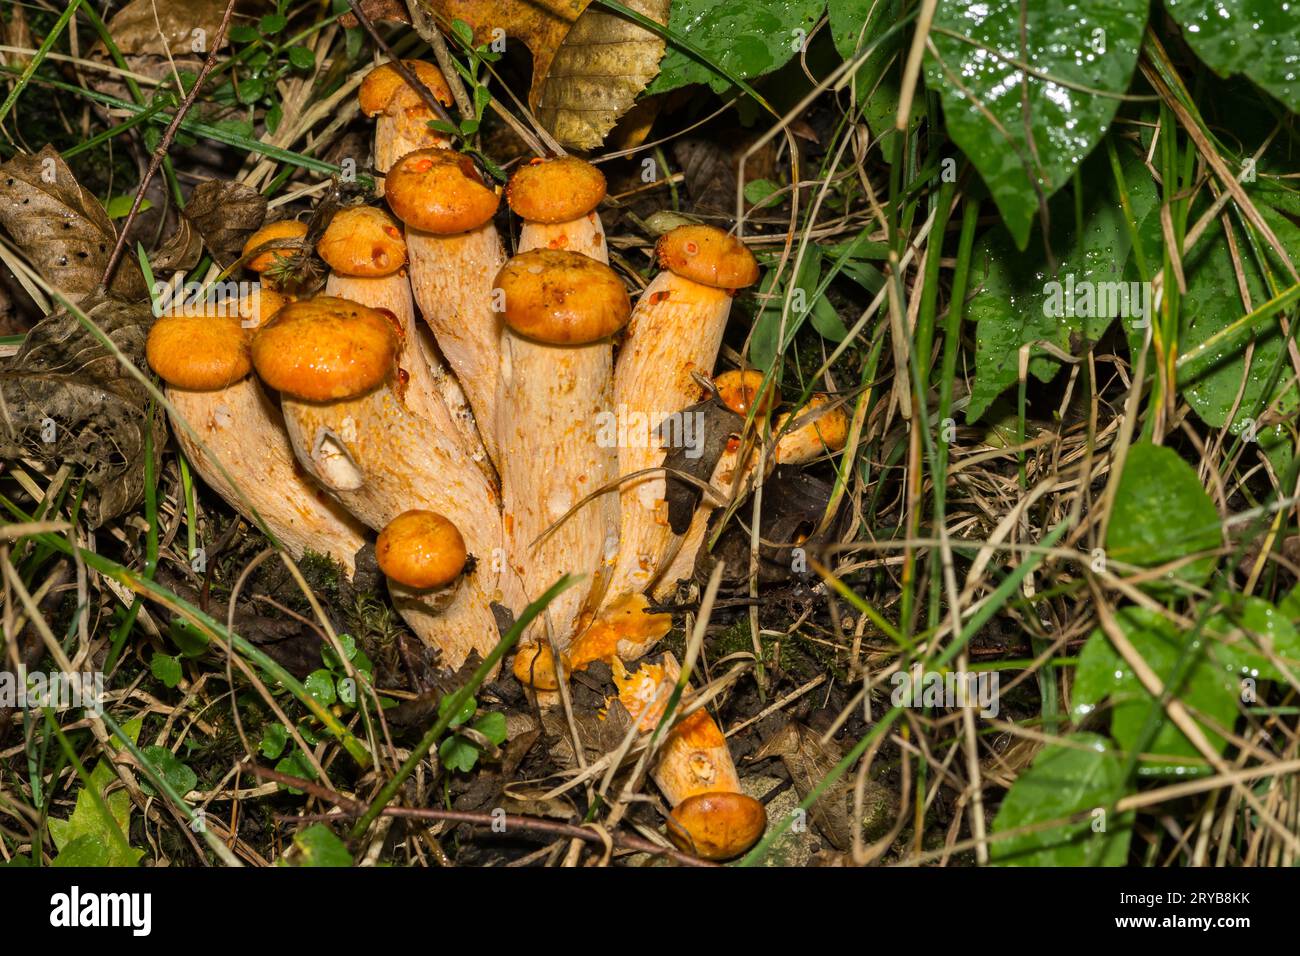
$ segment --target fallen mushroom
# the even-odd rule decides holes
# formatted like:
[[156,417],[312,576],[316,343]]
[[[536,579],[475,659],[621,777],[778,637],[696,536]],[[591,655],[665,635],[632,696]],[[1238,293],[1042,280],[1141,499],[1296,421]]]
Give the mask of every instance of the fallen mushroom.
[[317,244],[317,253],[331,269],[325,288],[326,295],[352,300],[368,307],[389,311],[401,327],[401,352],[397,358],[404,387],[402,394],[408,408],[432,421],[441,431],[458,437],[467,453],[487,467],[477,429],[469,416],[458,415],[447,406],[447,373],[433,347],[415,322],[415,311],[406,271],[406,243],[400,226],[383,210],[369,206],[354,206],[340,210],[332,218]]
[[758,265],[743,243],[712,226],[682,225],[661,237],[655,250],[662,270],[641,295],[628,326],[615,370],[615,408],[626,420],[647,422],[652,432],[622,443],[619,450],[620,498],[620,549],[606,594],[606,603],[646,589],[659,576],[673,542],[667,516],[666,483],[663,473],[638,474],[663,467],[664,448],[683,436],[660,437],[665,423],[673,425],[672,416],[699,400],[702,389],[691,373],[709,374],[715,361],[735,290],[752,284],[758,277]]
[[[229,316],[214,314],[161,316],[151,329],[145,346],[148,363],[164,381],[176,441],[192,468],[235,510],[256,524],[257,516],[296,560],[308,550],[329,555],[353,574],[355,553],[364,545],[363,526],[303,475],[289,442],[281,412],[250,373],[249,334],[243,323],[261,321],[257,313]],[[278,302],[278,295],[264,290],[260,294],[262,311],[270,313]]]
[[[363,115],[376,118],[374,141],[374,163],[377,174],[376,191],[379,196],[384,196],[386,175],[396,161],[412,151],[432,147],[445,147],[449,141],[446,136],[431,129],[427,124],[436,117],[423,98],[407,84],[392,63],[378,65],[368,73],[358,90],[358,102]],[[432,64],[415,60],[402,60],[403,65],[445,106],[453,102],[450,90],[440,70]]]
[[617,275],[604,263],[576,252],[533,248],[510,259],[497,276],[493,293],[500,291],[507,331],[502,340],[501,389],[497,430],[508,553],[528,595],[537,597],[565,573],[586,575],[589,583],[557,597],[547,609],[546,618],[559,647],[567,646],[594,583],[602,577],[617,534],[617,506],[613,496],[601,495],[576,506],[615,477],[617,449],[599,441],[598,421],[611,399],[612,347],[608,339],[626,323],[631,309],[628,295]]
[[470,157],[444,148],[417,149],[398,160],[389,171],[385,196],[393,213],[406,224],[411,287],[416,301],[443,354],[467,396],[489,454],[496,465],[502,463],[490,423],[496,422],[502,325],[492,303],[493,280],[506,259],[492,219],[499,204],[499,194],[483,182]]
[[400,330],[388,315],[344,299],[320,296],[286,306],[253,337],[251,358],[258,373],[269,386],[280,391],[289,438],[302,465],[368,527],[382,529],[403,512],[414,508],[442,514],[459,529],[476,561],[444,608],[436,600],[406,608],[405,618],[421,638],[441,648],[447,665],[457,667],[473,649],[485,656],[497,642],[497,630],[490,606],[494,600],[517,612],[521,605],[513,576],[503,573],[503,534],[497,496],[490,482],[454,439],[408,409],[398,393],[395,379]]
[[[722,732],[705,708],[701,708],[678,720],[666,734],[651,775],[672,809],[666,830],[671,841],[680,849],[710,860],[724,860],[736,857],[754,845],[766,829],[766,810],[759,801],[741,792],[739,778]],[[616,663],[613,675],[620,701],[645,733],[653,730],[661,720],[673,691],[680,678],[680,668],[672,654],[665,654],[660,664],[645,663],[632,674]]]
[[[816,393],[793,421],[798,427],[785,431],[792,414],[779,415],[773,432],[777,437],[775,449],[768,459],[769,466],[806,464],[823,455],[841,450],[847,444],[848,418],[842,407],[831,404],[831,396]],[[655,600],[665,601],[671,597],[679,581],[691,577],[716,505],[703,500],[691,518],[691,523],[670,563],[652,589]],[[719,501],[726,501],[734,494],[737,500],[743,499],[749,492],[758,457],[750,450],[737,480],[743,443],[738,439],[731,441],[716,466],[710,482],[711,489]],[[729,399],[719,384],[719,394],[735,412],[743,414]]]

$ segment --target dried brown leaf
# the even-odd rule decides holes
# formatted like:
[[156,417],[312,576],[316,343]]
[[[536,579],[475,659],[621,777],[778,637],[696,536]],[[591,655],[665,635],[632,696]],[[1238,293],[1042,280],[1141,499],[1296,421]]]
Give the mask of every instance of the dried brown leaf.
[[[580,149],[597,149],[619,118],[633,106],[638,95],[658,72],[658,64],[665,50],[662,38],[618,14],[598,7],[589,9],[590,0],[414,0],[442,25],[458,18],[473,27],[475,42],[489,43],[496,28],[525,43],[533,54],[533,74],[528,103],[540,121],[562,145]],[[669,0],[626,0],[627,7],[660,24],[668,23]]]
[[[403,0],[361,0],[360,7],[363,14],[373,23],[384,21],[402,22],[407,24],[411,23],[410,15]],[[350,12],[340,18],[340,24],[346,28],[352,29],[360,25],[355,15]]]
[[[23,250],[48,284],[70,299],[80,298],[98,287],[117,237],[116,232],[104,208],[92,194],[82,188],[60,155],[48,145],[35,155],[17,155],[0,167],[0,223]],[[117,268],[110,290],[126,299],[142,298],[146,292],[142,274],[133,260],[126,256]]]
[[221,266],[226,267],[239,258],[244,243],[262,224],[266,217],[267,201],[258,191],[238,182],[212,179],[204,182],[195,188],[183,214],[200,234],[205,245]]
[[[227,3],[223,0],[132,0],[108,21],[107,29],[121,52],[127,56],[148,55],[162,57],[190,53],[204,53],[208,51],[207,43],[216,36]],[[101,43],[96,48],[96,52],[105,52]]]
[[[0,366],[0,458],[24,458],[52,468],[67,463],[82,468],[88,490],[81,510],[93,528],[137,507],[143,496],[146,429],[152,428],[155,475],[166,435],[160,408],[148,415],[149,393],[111,350],[74,313],[63,311],[49,315],[30,330],[18,352]],[[131,363],[147,374],[143,347],[153,316],[145,305],[98,294],[82,302],[84,317]]]
[[[827,776],[843,757],[842,748],[834,741],[823,744],[818,733],[801,723],[792,720],[771,736],[754,755],[754,761],[776,756],[781,759],[801,800],[805,799]],[[809,810],[812,821],[827,840],[838,849],[847,850],[852,846],[853,836],[852,818],[854,777],[846,773],[826,789]],[[887,832],[897,813],[897,797],[887,787],[869,778],[865,783],[862,826],[866,840],[875,840]]]
[[170,271],[185,271],[195,266],[201,257],[203,246],[202,238],[189,220],[181,216],[176,231],[150,259],[151,268],[155,274]]

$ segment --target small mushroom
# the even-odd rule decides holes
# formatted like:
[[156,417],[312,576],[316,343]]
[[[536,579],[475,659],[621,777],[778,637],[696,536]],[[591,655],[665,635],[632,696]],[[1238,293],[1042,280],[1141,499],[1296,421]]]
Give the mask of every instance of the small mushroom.
[[617,532],[617,507],[614,495],[594,497],[570,515],[572,509],[615,477],[616,448],[600,441],[599,415],[610,406],[613,349],[608,339],[628,321],[631,304],[622,282],[607,264],[577,252],[537,248],[522,252],[508,261],[495,278],[494,294],[499,294],[507,330],[502,339],[497,434],[509,555],[529,597],[537,597],[565,573],[587,575],[588,584],[556,597],[545,614],[560,648],[568,644],[594,581],[601,578]]
[[302,465],[361,521],[377,531],[411,508],[442,514],[463,533],[466,547],[477,559],[444,608],[436,597],[398,604],[406,620],[422,639],[441,648],[447,666],[458,667],[473,650],[485,656],[498,640],[490,605],[494,600],[517,612],[521,605],[512,575],[503,574],[503,532],[496,491],[455,439],[408,409],[398,393],[396,378],[400,330],[388,315],[344,299],[321,296],[284,307],[252,340],[252,359],[257,372],[269,386],[280,391],[289,438]]
[[[741,792],[739,778],[724,736],[706,709],[701,708],[678,720],[668,732],[658,753],[651,776],[673,810],[667,824],[667,835],[678,848],[709,860],[724,860],[736,857],[754,845],[766,829],[766,810],[760,802]],[[680,668],[672,654],[665,654],[660,664],[645,663],[632,675],[616,663],[613,675],[620,701],[644,733],[653,730],[661,719],[680,675]]]
[[519,168],[512,176],[506,188],[506,198],[513,212],[523,220],[518,247],[520,252],[535,249],[567,250],[581,253],[602,262],[609,262],[604,232],[596,208],[606,195],[606,179],[598,168],[582,159],[570,155],[546,159],[535,159]]
[[[631,421],[634,416],[655,426],[701,399],[701,390],[692,373],[707,374],[713,369],[735,290],[752,284],[758,277],[758,265],[744,244],[713,226],[689,225],[677,227],[660,238],[655,251],[663,269],[641,294],[627,329],[614,374],[615,407]],[[674,539],[667,518],[666,483],[663,473],[629,476],[663,466],[664,444],[655,433],[619,448],[620,500],[620,548],[606,596],[607,602],[645,590],[662,571]]]
[[[431,129],[427,124],[436,117],[423,98],[405,82],[392,63],[388,61],[369,71],[358,91],[358,102],[363,115],[376,118],[374,141],[374,165],[378,175],[376,192],[382,197],[385,191],[385,178],[392,165],[408,153],[418,149],[447,146],[448,140],[446,136]],[[415,60],[402,60],[403,64],[424,84],[439,102],[449,106],[453,101],[450,90],[441,72],[433,64]]]
[[[244,267],[263,276],[263,280],[273,288],[278,285],[279,273],[295,254],[294,250],[288,247],[291,242],[304,240],[308,231],[308,223],[292,220],[279,220],[264,225],[252,234],[243,246],[242,254],[246,259]],[[272,243],[276,244],[276,248],[261,248]]]
[[490,424],[496,421],[501,347],[501,321],[492,306],[493,280],[506,259],[492,219],[499,204],[499,194],[483,182],[470,157],[447,149],[429,148],[407,153],[389,171],[385,196],[393,212],[405,225],[413,295],[442,352],[468,398],[488,452],[497,467],[502,463]]
[[[280,410],[250,374],[249,331],[242,323],[261,318],[247,307],[240,309],[249,315],[222,315],[209,306],[207,315],[165,314],[151,327],[146,346],[147,361],[164,382],[177,443],[196,473],[236,511],[256,523],[255,512],[296,560],[309,550],[330,555],[352,574],[355,554],[364,545],[363,526],[303,474],[294,457]],[[280,297],[264,289],[260,294],[262,311],[272,312]]]
[[429,419],[439,430],[457,437],[468,454],[490,471],[478,432],[470,416],[456,413],[459,389],[452,381],[427,333],[416,324],[414,304],[406,271],[406,244],[401,226],[384,210],[368,206],[355,206],[342,209],[332,217],[317,245],[317,253],[331,269],[325,288],[326,295],[348,299],[374,309],[388,310],[400,325],[402,350],[397,360],[404,378],[403,397],[409,409]]

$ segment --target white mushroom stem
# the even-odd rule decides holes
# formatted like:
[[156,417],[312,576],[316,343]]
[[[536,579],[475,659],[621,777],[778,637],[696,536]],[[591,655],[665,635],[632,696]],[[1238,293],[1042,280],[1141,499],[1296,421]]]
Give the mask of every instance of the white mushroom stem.
[[369,527],[380,530],[405,509],[427,509],[445,516],[459,528],[477,565],[460,583],[448,607],[439,611],[430,596],[394,588],[400,606],[409,612],[408,593],[427,613],[427,623],[421,625],[416,614],[406,615],[421,638],[442,648],[448,666],[458,667],[473,649],[485,656],[499,640],[490,602],[499,602],[518,614],[522,596],[505,566],[504,539],[496,492],[477,465],[463,452],[455,438],[409,411],[390,386],[384,386],[358,399],[329,403],[310,403],[282,396],[289,437],[299,458],[319,482],[334,493],[347,508]]
[[[565,573],[587,575],[587,581],[557,597],[547,608],[546,619],[560,648],[568,647],[584,606],[599,604],[608,567],[616,554],[619,519],[617,497],[610,493],[593,498],[574,513],[564,517],[581,500],[614,480],[617,473],[617,450],[613,442],[600,442],[599,417],[611,407],[613,370],[612,346],[609,341],[571,347],[537,343],[507,329],[503,332],[496,426],[508,552],[530,598],[539,596]],[[554,225],[526,223],[521,234],[519,253],[540,247],[581,252],[607,265],[608,259],[599,218],[595,212],[576,221]],[[538,640],[544,632],[538,624],[525,639]]]
[[585,216],[575,220],[558,223],[545,223],[526,221],[521,226],[518,252],[534,249],[566,250],[580,253],[607,264],[609,260],[605,234],[598,213],[593,210]]
[[431,130],[426,124],[435,117],[423,100],[407,87],[392,98],[384,112],[377,115],[373,142],[374,164],[377,173],[375,190],[378,196],[383,197],[385,176],[392,165],[408,153],[420,148],[445,147],[450,143],[445,135]]
[[628,440],[620,443],[618,470],[623,479],[620,489],[620,537],[618,557],[605,596],[606,604],[622,595],[643,591],[660,573],[674,537],[668,523],[665,479],[662,471],[632,478],[627,477],[643,470],[661,468],[667,445],[661,442],[657,428],[663,420],[698,401],[702,390],[691,374],[708,375],[713,368],[731,306],[731,296],[726,290],[708,287],[664,270],[644,290],[632,314],[614,373],[614,409],[628,424]]
[[474,230],[457,235],[436,235],[408,227],[406,233],[411,285],[415,300],[438,345],[468,399],[475,420],[485,426],[480,430],[489,455],[498,468],[502,461],[491,424],[496,421],[503,322],[492,308],[493,282],[506,257],[494,224],[490,222]]
[[494,480],[481,437],[471,415],[466,411],[463,393],[445,367],[428,330],[416,323],[412,295],[406,269],[381,277],[353,277],[330,272],[324,294],[348,299],[373,308],[386,309],[394,315],[403,332],[403,345],[398,357],[398,365],[404,373],[403,398],[411,411],[431,422],[440,433],[454,437],[469,457],[479,464],[490,480]]
[[[308,550],[329,555],[344,567],[350,578],[354,571],[354,555],[365,543],[364,526],[306,478],[295,459],[281,413],[256,379],[249,377],[218,391],[197,391],[167,386],[176,441],[193,469],[235,510],[252,522],[256,513],[296,560]],[[218,462],[238,485],[237,491],[218,466]],[[195,440],[179,418],[196,434]]]

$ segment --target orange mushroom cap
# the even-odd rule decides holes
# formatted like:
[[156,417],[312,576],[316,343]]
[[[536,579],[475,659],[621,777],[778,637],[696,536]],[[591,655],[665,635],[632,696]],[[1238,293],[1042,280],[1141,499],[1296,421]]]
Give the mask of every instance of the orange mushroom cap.
[[583,345],[608,337],[625,325],[630,316],[631,305],[626,289],[610,267],[582,254],[563,250],[535,249],[513,257],[500,270],[493,285],[504,295],[504,319],[511,329],[523,336],[552,345]]
[[[745,417],[758,398],[763,384],[763,373],[753,369],[727,370],[715,377],[714,382],[723,403],[732,411]],[[757,413],[760,418],[770,413],[777,403],[776,390],[770,388],[763,396]]]
[[[373,68],[363,80],[358,92],[358,101],[361,111],[365,116],[370,117],[387,110],[396,96],[407,93],[418,98],[418,94],[412,90],[390,61]],[[431,91],[436,99],[445,105],[450,105],[453,101],[451,91],[441,71],[431,63],[415,60],[402,60],[403,65],[426,87]]]
[[680,850],[714,861],[730,859],[751,848],[762,835],[766,827],[766,811],[762,803],[747,795],[734,792],[706,792],[686,798],[673,810],[668,823],[667,835]]
[[186,390],[209,391],[225,388],[245,378],[252,370],[248,331],[242,327],[240,316],[171,314],[159,318],[151,328],[146,341],[146,357],[150,366],[168,385]]
[[379,277],[393,274],[406,263],[406,243],[400,227],[384,210],[370,206],[353,206],[341,210],[334,215],[316,247],[318,255],[336,272],[344,276]]
[[[247,256],[263,244],[273,241],[305,238],[308,231],[307,223],[294,220],[281,220],[261,226],[244,244],[242,254]],[[291,249],[271,249],[258,254],[246,263],[247,268],[260,274],[269,270],[279,261],[294,255]]]
[[319,295],[312,299],[288,303],[252,337],[252,362],[260,377],[272,388],[305,401],[326,402],[359,397],[384,382],[394,368],[399,342],[393,322],[386,314],[347,299]]
[[394,214],[410,227],[441,235],[451,235],[477,229],[491,220],[499,204],[499,194],[483,182],[470,157],[452,150],[437,148],[412,150],[390,168],[385,184],[385,196]]
[[673,229],[660,238],[656,246],[656,254],[661,267],[669,269],[675,274],[707,286],[725,289],[736,289],[751,285],[758,280],[758,265],[753,255],[741,241],[715,227],[704,225],[684,225]]
[[[559,678],[550,647],[542,642],[521,647],[514,659],[512,670],[517,679],[525,686],[542,691],[553,691],[559,689]],[[570,673],[570,662],[567,656],[561,651],[561,660],[565,673]]]
[[606,180],[602,172],[592,164],[574,156],[562,156],[550,159],[538,160],[520,167],[512,176],[506,188],[506,197],[513,211],[527,221],[551,224],[574,220],[591,213],[606,195]]
[[[800,433],[806,433],[809,442],[824,445],[827,452],[834,452],[843,449],[847,443],[850,421],[844,406],[826,407],[832,403],[832,397],[821,392],[812,396],[805,407],[792,416],[796,419],[810,419],[784,436],[777,446],[777,463],[782,461],[781,448],[782,442],[788,439],[798,441],[794,436],[804,437]],[[785,424],[784,419],[791,416],[784,416],[782,421],[778,423],[778,429]],[[814,418],[812,416],[821,408],[827,408]]]
[[444,587],[454,581],[464,569],[467,559],[466,547],[462,535],[450,520],[432,511],[415,509],[404,512],[392,520],[380,533],[375,546],[377,563],[386,576],[399,584],[418,589],[431,589]]

